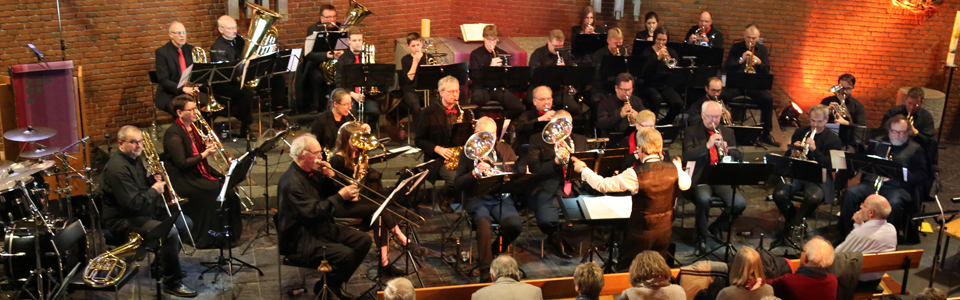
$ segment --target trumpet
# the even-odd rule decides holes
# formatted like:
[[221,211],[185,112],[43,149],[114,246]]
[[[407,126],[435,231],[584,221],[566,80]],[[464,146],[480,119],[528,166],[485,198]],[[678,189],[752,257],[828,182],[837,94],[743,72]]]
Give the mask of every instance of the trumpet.
[[[717,143],[719,144],[715,144],[715,146],[718,156],[718,158],[722,160],[726,153],[724,148],[721,144]],[[713,123],[714,130],[714,134],[718,134],[721,135],[721,143],[723,142],[722,135],[721,131],[716,123]]]
[[839,103],[835,102],[830,105],[834,110],[838,117],[845,119],[849,119],[849,114],[845,105],[845,100],[846,96],[843,92],[843,87],[839,84],[830,88],[828,91],[835,94],[839,101]]
[[[387,199],[387,197],[379,193],[373,189],[363,184],[352,177],[345,174],[333,168],[329,168],[319,164],[317,164],[318,166],[316,171],[321,172],[325,169],[329,169],[335,174],[331,179],[338,184],[345,187],[348,186],[353,185],[357,186],[358,190],[362,188],[373,194],[373,195],[383,199]],[[383,208],[388,212],[392,213],[415,227],[420,228],[420,226],[416,223],[389,208]],[[382,205],[382,203],[363,193],[358,193],[358,197],[366,200],[378,205]],[[399,206],[401,208],[408,214],[415,216],[421,220],[421,222],[425,222],[425,218],[405,207]]]
[[493,52],[493,56],[498,57],[501,59],[502,65],[504,67],[509,67],[510,61],[509,63],[509,59],[512,55],[508,53],[499,53],[496,51],[496,47],[494,47]]
[[676,58],[670,56],[669,52],[666,46],[659,46],[659,50],[657,50],[658,55],[664,56],[663,61],[667,67],[672,69],[676,67],[678,62],[677,62]]
[[705,28],[701,26],[696,29],[692,42],[699,44],[700,46],[709,47],[710,43],[706,41],[707,35],[706,37]]
[[[912,135],[914,135],[918,134],[918,130],[914,125],[914,115],[912,115],[909,108],[907,108],[907,121],[911,129]],[[919,107],[918,103],[915,107]]]
[[749,49],[750,54],[744,56],[744,63],[746,64],[744,67],[744,73],[747,73],[751,74],[756,73],[753,62],[754,62],[754,57],[755,45],[751,44],[748,43]]
[[[168,203],[165,195],[160,193],[164,203],[164,207],[169,216],[173,217],[169,205],[175,205],[178,211],[182,212],[182,208],[180,202],[188,200],[179,197],[173,187],[163,162],[162,162],[149,134],[142,131],[143,139],[142,150],[148,174],[161,175],[170,194],[170,200]],[[196,245],[195,240],[188,225],[184,221],[184,225],[190,239],[192,245]],[[182,250],[186,255],[190,256],[198,250],[194,247],[192,252],[187,253],[182,240],[178,238]],[[180,218],[184,218],[181,212]]]
[[717,96],[713,96],[707,95],[707,99],[714,101],[716,101],[720,104],[721,110],[721,124],[724,125],[729,125],[733,123],[730,119],[730,113],[726,108],[722,99],[721,99]]

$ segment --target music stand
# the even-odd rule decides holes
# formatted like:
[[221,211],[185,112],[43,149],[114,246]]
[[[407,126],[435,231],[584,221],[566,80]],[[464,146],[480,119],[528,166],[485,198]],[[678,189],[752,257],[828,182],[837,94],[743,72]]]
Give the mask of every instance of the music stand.
[[641,51],[637,51],[637,49],[644,49],[652,47],[655,43],[654,41],[649,41],[641,39],[635,39],[633,43],[632,48],[634,50],[631,54],[631,56],[636,57],[640,57],[640,56],[642,52]]
[[726,79],[726,88],[735,88],[744,90],[748,89],[755,90],[768,90],[772,89],[774,76],[771,74],[755,73],[733,72],[728,72]]
[[[225,196],[229,190],[232,190],[246,179],[252,168],[255,150],[251,150],[244,154],[238,159],[232,162],[226,176],[225,181],[216,200],[220,202],[220,206],[217,210],[223,231],[214,236],[220,240],[219,255],[216,261],[212,262],[202,262],[200,264],[208,268],[200,273],[199,279],[203,279],[204,274],[212,270],[216,269],[214,280],[215,283],[221,271],[232,277],[245,266],[257,270],[262,277],[264,273],[257,267],[233,256],[230,241],[231,232],[229,222],[226,216],[227,207],[224,207],[224,203],[228,200]],[[235,262],[240,265],[237,270],[233,272],[233,263]],[[224,257],[224,248],[227,249],[228,256]],[[229,269],[224,269],[225,264]]]
[[[629,73],[636,77],[642,74],[643,67],[636,65],[644,60],[639,59],[632,59],[627,56],[604,56],[597,70],[598,75],[594,80],[600,83],[602,90],[612,90],[613,82],[617,75],[624,73]],[[631,61],[634,68],[631,69]]]
[[607,33],[600,33],[596,34],[576,34],[571,37],[572,42],[571,45],[571,53],[574,57],[579,58],[593,53],[603,48],[607,47]]
[[661,133],[662,139],[663,144],[670,144],[674,142],[679,136],[681,129],[679,126],[667,125],[658,125],[654,127]]
[[763,185],[768,177],[771,166],[764,163],[721,163],[716,165],[703,166],[703,170],[696,184],[719,185],[728,185],[732,187],[733,191],[728,207],[731,218],[727,230],[727,235],[725,243],[714,248],[704,253],[695,259],[695,262],[710,255],[714,255],[719,259],[715,252],[721,249],[725,249],[725,253],[723,261],[729,261],[730,251],[737,252],[731,242],[733,222],[733,206],[737,194],[737,190],[740,186],[755,185]]
[[577,66],[566,65],[562,66],[545,66],[534,69],[530,81],[532,87],[544,85],[554,89],[554,94],[560,94],[560,88],[568,86],[572,86],[577,90],[583,90],[587,85],[593,81],[594,71],[592,67],[584,66]]
[[759,126],[724,126],[734,130],[735,139],[738,145],[743,146],[755,146],[760,145],[762,148],[762,145],[756,141],[758,141],[763,129]]
[[482,87],[487,88],[518,89],[525,90],[529,84],[531,75],[530,72],[530,67],[522,66],[500,67],[493,67],[490,66],[481,68],[480,73],[480,83]]
[[868,135],[870,131],[868,127],[859,125],[849,125],[839,124],[839,130],[838,135],[843,144],[843,145],[856,147],[861,146],[868,140],[871,138]]
[[465,84],[468,78],[467,73],[467,62],[444,65],[426,65],[418,66],[417,71],[417,85],[416,89],[425,90],[432,90],[437,88],[437,82],[442,78],[448,76],[452,76],[458,79],[461,84]]
[[[607,150],[601,149],[582,152],[574,152],[570,155],[579,159],[585,163],[592,170],[599,175],[605,177],[613,176],[615,172],[622,171],[620,168],[626,155],[633,155],[625,148],[616,148]],[[567,165],[566,181],[577,182],[582,179],[580,172],[574,171],[573,164],[573,159]]]
[[[607,250],[607,257],[604,261],[602,253],[595,247],[591,246],[586,255],[581,258],[581,264],[587,262],[592,262],[595,255],[603,260],[603,272],[607,274],[616,272],[614,261],[614,252],[619,250],[614,241],[618,226],[623,226],[620,228],[626,228],[626,223],[630,218],[601,217],[591,216],[586,204],[587,199],[597,197],[592,195],[582,195],[574,199],[576,203],[564,203],[567,201],[560,201],[565,213],[569,213],[573,216],[578,217],[583,222],[595,225],[604,226],[611,226],[611,231],[606,242]],[[619,196],[631,202],[630,196]],[[566,206],[571,206],[571,208],[566,208]]]
[[[398,183],[398,184],[379,206],[372,216],[370,224],[367,225],[371,227],[376,223],[380,223],[376,230],[381,230],[380,234],[387,234],[383,232],[382,219],[381,213],[384,211],[391,200],[397,193],[399,191],[411,181],[421,175],[420,173],[417,174]],[[386,287],[386,285],[383,281],[384,279],[379,274],[373,279],[374,283],[368,290],[364,291],[361,295],[368,295],[372,298],[376,298],[375,291],[380,290]],[[405,256],[398,257],[392,261],[388,262],[388,266],[394,264],[402,258],[408,255],[403,255]],[[415,272],[419,278],[419,273],[418,268],[414,265]],[[407,250],[407,254],[410,254],[409,259],[413,259],[412,255]],[[420,278],[421,286],[424,287],[422,279]],[[408,259],[407,263],[408,267],[410,262]],[[413,242],[408,239],[408,243]]]
[[[266,140],[262,140],[261,144],[256,148],[243,155],[242,157],[250,159],[250,163],[253,163],[258,156],[264,160],[263,168],[265,176],[267,176],[266,181],[269,181],[269,162],[266,153],[276,148],[278,144],[289,131],[287,129],[279,132],[273,137]],[[241,255],[245,254],[250,248],[255,241],[261,237],[266,237],[270,236],[270,228],[272,223],[273,223],[270,217],[269,197],[269,189],[265,189],[264,192],[265,201],[264,220],[264,224],[258,230],[255,236],[241,253]],[[283,153],[283,150],[281,149],[280,157]]]
[[[180,218],[181,212],[179,210],[170,217],[166,219],[152,229],[144,236],[142,236],[143,239],[134,255],[125,259],[128,265],[135,261],[142,261],[148,252],[154,254],[155,260],[158,260],[160,248],[168,238],[169,233],[177,219]],[[155,261],[150,266],[150,271],[151,275],[156,281],[156,299],[161,299],[161,291],[163,290],[162,271],[159,261]]]
[[666,45],[677,52],[682,57],[696,57],[694,60],[696,65],[703,66],[721,66],[724,58],[724,52],[722,47],[705,47],[697,45],[691,45],[686,43],[676,42],[670,42]]
[[904,167],[900,164],[878,156],[853,153],[846,153],[845,158],[848,169],[861,172],[861,173],[874,175],[879,177],[875,183],[875,192],[879,192],[879,190],[882,186],[883,182],[881,178],[888,178],[892,180],[897,180],[902,182],[904,179]]
[[347,36],[345,32],[333,31],[334,32],[326,31],[318,31],[316,35],[316,40],[323,40],[323,43],[314,43],[313,49],[311,49],[311,52],[327,52],[337,50],[344,50],[348,48],[348,46],[344,39],[347,39]]
[[[791,178],[794,180],[801,180],[814,183],[821,183],[826,182],[827,170],[821,166],[816,161],[799,159],[788,157],[773,153],[769,153],[765,155],[766,163],[772,165],[771,174],[780,176],[785,184],[785,178]],[[786,236],[780,236],[779,239],[773,242],[767,250],[770,250],[785,244],[801,252],[803,247],[795,241]],[[785,220],[785,224],[790,220]]]
[[469,138],[474,132],[472,123],[458,123],[452,125],[450,142],[445,146],[449,148],[456,147],[462,147],[466,143]]

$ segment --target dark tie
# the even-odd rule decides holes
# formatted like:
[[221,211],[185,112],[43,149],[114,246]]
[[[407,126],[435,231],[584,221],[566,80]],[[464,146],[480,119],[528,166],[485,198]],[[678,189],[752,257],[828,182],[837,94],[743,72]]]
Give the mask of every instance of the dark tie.
[[179,59],[179,63],[181,72],[182,72],[187,68],[185,60],[182,49],[178,48]]

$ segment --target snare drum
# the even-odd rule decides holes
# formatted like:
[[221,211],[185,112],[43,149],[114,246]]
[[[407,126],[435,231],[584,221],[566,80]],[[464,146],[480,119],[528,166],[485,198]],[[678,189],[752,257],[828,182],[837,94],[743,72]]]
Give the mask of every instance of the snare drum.
[[39,246],[41,268],[54,270],[54,274],[59,274],[62,269],[61,262],[53,243],[51,234],[42,226],[38,227],[31,221],[21,221],[5,229],[4,251],[2,255],[4,259],[4,270],[7,276],[16,285],[23,284],[31,274],[31,271],[37,269],[37,247]]

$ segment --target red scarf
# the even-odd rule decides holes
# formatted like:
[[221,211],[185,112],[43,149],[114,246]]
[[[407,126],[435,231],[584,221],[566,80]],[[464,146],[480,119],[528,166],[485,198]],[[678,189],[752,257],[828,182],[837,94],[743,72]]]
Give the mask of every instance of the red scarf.
[[[180,125],[188,134],[191,140],[191,151],[190,156],[195,156],[200,155],[200,151],[198,149],[202,148],[206,149],[206,146],[202,144],[202,140],[199,135],[196,128],[192,131],[188,131],[186,127],[183,123],[180,118],[177,118],[176,123]],[[201,159],[197,166],[202,176],[208,179],[212,180],[217,181],[217,179],[211,175],[207,168],[205,157]]]

